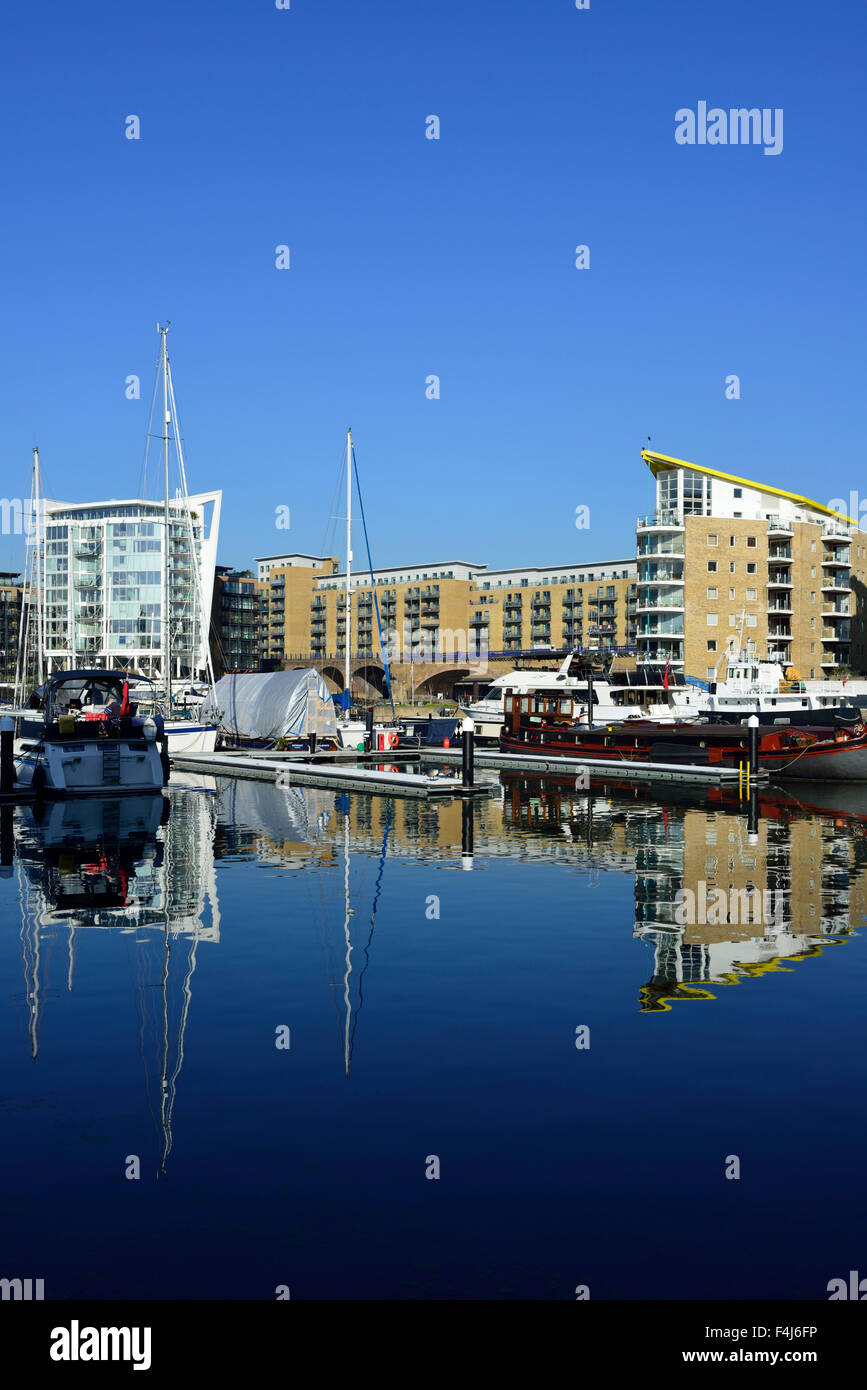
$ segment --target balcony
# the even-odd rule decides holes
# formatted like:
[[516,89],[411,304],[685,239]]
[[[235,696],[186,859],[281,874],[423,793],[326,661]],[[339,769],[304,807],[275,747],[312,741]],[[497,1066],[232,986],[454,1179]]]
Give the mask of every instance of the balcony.
[[768,518],[767,533],[769,537],[775,535],[781,535],[794,536],[794,523],[778,516]]
[[639,598],[636,608],[636,614],[659,611],[683,613],[685,608],[683,588],[663,589],[659,588],[655,589],[650,588]]
[[792,635],[790,630],[783,628],[769,626],[768,633],[769,638],[773,638],[778,641],[792,642]]
[[858,530],[858,526],[849,526],[846,522],[835,520],[829,520],[823,523],[822,532],[822,540],[837,541],[851,541],[852,534]]
[[823,620],[832,619],[839,617],[850,617],[852,613],[850,602],[842,602],[822,610],[821,615]]
[[770,564],[783,563],[789,564],[792,559],[792,550],[787,546],[781,544],[769,549],[768,556],[768,560]]
[[842,592],[851,593],[851,588],[848,581],[849,576],[845,573],[845,582],[839,577],[835,580],[828,579],[823,581],[821,588],[823,592]]
[[766,609],[770,613],[778,613],[792,615],[794,610],[787,598],[781,601],[769,602]]
[[637,581],[637,588],[645,587],[649,584],[668,583],[683,585],[684,581],[682,564],[676,566],[642,565],[640,575]]
[[847,547],[842,548],[838,548],[824,556],[822,561],[823,569],[840,568],[848,568],[851,563],[851,550]]
[[831,627],[823,629],[822,638],[827,643],[850,642],[851,638],[851,623],[845,622],[836,627]]
[[683,667],[682,646],[674,644],[663,644],[650,642],[638,636],[639,650],[637,659],[639,664],[667,664],[677,667]]
[[645,532],[638,537],[638,544],[637,551],[639,559],[664,556],[683,557],[684,553],[684,539],[683,535],[675,531],[667,532]]
[[657,530],[681,530],[684,526],[684,516],[682,512],[658,510],[648,515],[636,517],[636,531]]

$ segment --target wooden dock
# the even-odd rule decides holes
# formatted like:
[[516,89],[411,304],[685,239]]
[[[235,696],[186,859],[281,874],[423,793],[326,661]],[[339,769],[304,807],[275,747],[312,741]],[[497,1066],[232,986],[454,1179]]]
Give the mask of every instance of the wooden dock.
[[[461,777],[433,776],[428,773],[395,771],[381,766],[386,760],[382,753],[373,755],[380,767],[346,765],[342,760],[336,765],[325,760],[334,755],[322,754],[322,762],[307,755],[287,754],[255,753],[244,750],[222,750],[211,753],[181,753],[171,756],[172,767],[216,777],[233,777],[259,780],[285,786],[293,785],[329,788],[338,791],[358,791],[376,795],[422,798],[446,798],[490,795],[490,783],[476,783],[468,788],[463,786]],[[356,764],[361,756],[352,752],[351,756]],[[412,753],[416,762],[419,755]]]
[[[598,759],[581,759],[558,755],[549,757],[526,754],[476,749],[474,759],[477,768],[496,770],[500,769],[579,776],[584,770],[593,779],[644,781],[657,781],[729,786],[738,784],[742,776],[738,768],[705,766],[674,763],[646,763]],[[460,764],[462,755],[460,749],[421,749],[420,764]],[[751,786],[768,784],[769,776],[767,770],[759,770],[749,778]]]

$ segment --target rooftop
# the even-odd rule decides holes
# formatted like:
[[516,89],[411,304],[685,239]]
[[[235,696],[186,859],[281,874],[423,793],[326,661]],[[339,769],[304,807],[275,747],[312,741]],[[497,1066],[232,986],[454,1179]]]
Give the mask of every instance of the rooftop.
[[857,520],[804,496],[780,488],[672,457],[642,449],[641,456],[648,465],[655,477],[662,471],[674,468],[687,470],[735,484],[745,486],[756,491],[786,499],[830,517],[838,518],[850,524],[858,524]]

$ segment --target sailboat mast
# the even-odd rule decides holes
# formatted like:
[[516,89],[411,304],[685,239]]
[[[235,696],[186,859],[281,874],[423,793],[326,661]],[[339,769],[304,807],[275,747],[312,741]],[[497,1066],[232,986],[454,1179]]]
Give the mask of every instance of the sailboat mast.
[[[351,639],[351,563],[352,559],[351,540],[352,476],[352,438],[350,429],[347,433],[347,502],[346,525],[346,616],[345,623],[346,633],[345,691],[347,699],[350,699]],[[349,719],[349,708],[347,704],[345,718]]]
[[34,500],[36,537],[35,556],[36,578],[37,628],[37,685],[42,686],[44,678],[43,660],[44,648],[44,615],[43,598],[42,551],[40,481],[39,454],[38,448],[34,447],[33,454],[34,480]]
[[160,328],[162,343],[163,412],[164,428],[163,438],[164,448],[164,545],[163,568],[163,661],[166,692],[166,710],[168,714],[171,709],[171,665],[172,659],[171,640],[170,581],[169,562],[170,523],[169,502],[169,435],[170,413],[168,403],[168,388],[167,325]]

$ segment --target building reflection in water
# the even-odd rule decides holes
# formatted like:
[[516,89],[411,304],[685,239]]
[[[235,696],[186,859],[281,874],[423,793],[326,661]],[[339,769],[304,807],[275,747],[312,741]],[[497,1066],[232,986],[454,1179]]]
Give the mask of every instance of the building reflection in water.
[[[574,777],[532,776],[503,772],[491,798],[473,804],[474,835],[467,835],[467,805],[460,800],[441,802],[334,796],[323,792],[250,783],[218,783],[218,842],[267,864],[336,866],[350,853],[377,860],[379,893],[387,854],[406,860],[435,861],[490,871],[499,857],[559,863],[583,871],[583,888],[594,887],[605,873],[631,874],[635,883],[634,936],[652,949],[650,980],[640,989],[639,1007],[646,1012],[666,1010],[674,1000],[713,999],[720,988],[819,953],[824,942],[844,940],[865,918],[864,864],[867,857],[867,821],[860,787],[815,784],[796,793],[766,787],[747,804],[734,791],[681,786],[594,784],[589,791],[576,791]],[[333,922],[327,944],[331,989],[341,983],[340,963],[351,979],[357,950],[346,876],[346,917],[341,927],[340,904],[321,902],[322,917]],[[696,915],[679,922],[678,907],[692,893]],[[720,912],[702,910],[720,892],[728,906]]]
[[65,989],[74,991],[78,937],[84,931],[118,932],[131,940],[145,1084],[159,1151],[158,1172],[164,1175],[173,1140],[173,1120],[199,943],[219,943],[220,919],[214,868],[214,783],[210,788],[111,798],[90,798],[4,808],[4,873],[13,873],[7,846],[13,837],[21,911],[21,941],[30,1048],[34,1062],[39,1056],[41,1019],[50,997],[42,942],[66,935]]
[[636,910],[633,934],[653,948],[652,976],[640,992],[640,1009],[649,1012],[668,1009],[673,1001],[716,998],[711,986],[726,986],[820,953],[824,942],[845,940],[864,919],[867,823],[860,789],[817,784],[795,796],[769,787],[745,804],[734,791],[666,787],[662,804],[658,788],[612,784],[580,793],[571,778],[530,778],[503,773],[507,796],[504,816],[527,833],[561,837],[600,870],[634,870]]
[[[640,786],[604,785],[576,791],[573,778],[502,773],[489,799],[468,804],[347,795],[247,781],[186,778],[166,796],[120,797],[2,808],[0,873],[18,876],[30,1055],[39,1058],[41,1016],[50,1002],[43,942],[66,933],[65,989],[75,990],[77,938],[85,931],[117,932],[131,943],[145,1082],[157,1138],[159,1174],[165,1173],[172,1147],[174,1115],[200,944],[219,944],[221,929],[214,860],[246,860],[298,874],[309,920],[321,934],[327,994],[333,1004],[340,1064],[349,1076],[364,1006],[366,977],[374,963],[376,915],[387,896],[390,858],[495,873],[497,859],[543,861],[582,871],[579,888],[565,888],[581,911],[595,900],[585,892],[608,873],[634,877],[635,911],[629,929],[651,952],[649,979],[639,990],[639,1008],[646,1012],[666,1011],[674,1001],[717,998],[720,988],[819,953],[828,942],[845,940],[863,920],[867,825],[858,788],[811,787],[796,796],[766,788],[748,808],[730,792],[681,788]],[[771,900],[780,907],[769,920],[747,920],[731,912],[678,920],[683,894],[720,891],[730,900]]]

